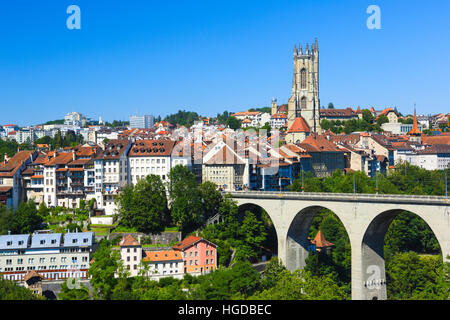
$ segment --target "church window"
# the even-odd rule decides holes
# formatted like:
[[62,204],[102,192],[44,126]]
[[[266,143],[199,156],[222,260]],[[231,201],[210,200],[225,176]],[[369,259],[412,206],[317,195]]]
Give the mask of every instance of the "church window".
[[306,69],[302,69],[300,73],[300,79],[301,85],[301,89],[306,89],[307,85],[306,84]]
[[306,109],[306,97],[302,97],[301,100],[301,109],[304,110]]

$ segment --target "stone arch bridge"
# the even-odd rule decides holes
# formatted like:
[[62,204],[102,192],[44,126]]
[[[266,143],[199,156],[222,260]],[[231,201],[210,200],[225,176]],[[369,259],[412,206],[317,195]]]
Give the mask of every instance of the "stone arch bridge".
[[322,193],[237,191],[229,193],[239,206],[250,204],[259,206],[265,210],[271,218],[277,234],[278,244],[278,256],[290,271],[304,267],[308,253],[307,249],[309,242],[307,238],[312,221],[320,209],[325,208],[333,211],[343,224],[349,236],[351,247],[351,281],[352,299],[356,300],[387,299],[384,256],[383,249],[385,235],[390,224],[397,214],[403,211],[409,211],[421,217],[429,226],[434,233],[440,245],[444,260],[450,253],[450,201],[446,197],[373,194],[352,194]]

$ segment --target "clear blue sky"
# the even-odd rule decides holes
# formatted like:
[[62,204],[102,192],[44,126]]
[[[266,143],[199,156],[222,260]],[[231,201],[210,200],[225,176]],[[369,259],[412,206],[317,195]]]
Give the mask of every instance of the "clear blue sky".
[[[124,120],[136,112],[163,116],[184,109],[212,116],[224,110],[235,111],[270,105],[272,96],[285,104],[291,95],[293,45],[300,42],[304,47],[318,37],[320,53],[320,100],[325,107],[332,101],[336,107],[374,107],[397,106],[402,113],[411,113],[415,102],[419,113],[449,112],[450,90],[450,0],[417,1],[407,0],[338,0],[255,1],[251,0],[193,0],[189,1],[117,0],[17,0],[0,1],[0,124],[13,123],[20,125],[37,124],[48,120],[61,119],[67,112],[78,111],[95,118]],[[370,30],[366,27],[367,7],[375,3],[381,7],[381,30]],[[76,3],[81,9],[81,30],[66,29],[67,7]]]

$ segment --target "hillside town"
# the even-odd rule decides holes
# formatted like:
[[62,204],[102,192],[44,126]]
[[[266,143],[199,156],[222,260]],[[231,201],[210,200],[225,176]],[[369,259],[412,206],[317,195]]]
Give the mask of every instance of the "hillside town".
[[[38,210],[46,213],[47,224],[40,223],[33,231],[0,235],[0,272],[5,279],[14,281],[41,295],[51,286],[73,278],[87,283],[102,269],[96,265],[95,253],[104,250],[102,239],[107,239],[109,247],[120,261],[127,277],[143,277],[157,281],[167,278],[182,279],[187,275],[196,277],[211,273],[219,268],[219,250],[224,249],[222,265],[233,266],[235,256],[251,260],[255,269],[275,255],[274,249],[263,246],[263,241],[253,241],[261,234],[266,241],[267,230],[257,230],[251,239],[245,239],[245,231],[236,232],[238,240],[231,244],[219,238],[220,244],[198,235],[199,226],[209,227],[230,218],[223,211],[233,212],[233,204],[227,203],[226,193],[255,191],[284,192],[295,190],[294,184],[301,182],[301,192],[305,191],[303,177],[322,179],[333,176],[337,172],[346,175],[361,173],[368,178],[391,175],[404,166],[410,165],[429,171],[449,169],[450,159],[450,114],[422,115],[416,113],[404,115],[395,107],[337,108],[331,103],[326,107],[320,106],[318,75],[318,40],[311,47],[294,49],[294,70],[291,99],[284,105],[273,98],[270,107],[248,108],[207,117],[184,111],[163,118],[150,115],[131,115],[128,121],[104,122],[101,118],[97,121],[78,112],[68,113],[63,120],[50,121],[46,124],[22,127],[12,124],[0,124],[1,150],[9,150],[0,155],[0,204],[12,212]],[[180,209],[175,205],[173,179],[178,169],[181,175],[190,175],[197,185],[212,185],[218,197],[225,196],[214,210],[205,209],[203,221],[184,221],[170,224],[166,222],[148,232],[141,232],[124,219],[123,206],[127,204],[127,192],[134,192],[155,176],[162,187],[156,191],[164,194],[161,215],[170,209],[174,218],[181,211],[196,210],[188,205]],[[327,240],[319,227],[313,237],[308,237],[308,251],[330,255],[335,244]],[[240,225],[237,230],[258,226],[251,211],[245,221],[226,220],[231,224]],[[120,268],[116,266],[114,277],[122,279]],[[55,292],[66,290],[59,286]],[[203,206],[207,208],[207,200],[203,200]],[[178,194],[191,190],[186,188]],[[236,243],[243,248],[234,248]]]

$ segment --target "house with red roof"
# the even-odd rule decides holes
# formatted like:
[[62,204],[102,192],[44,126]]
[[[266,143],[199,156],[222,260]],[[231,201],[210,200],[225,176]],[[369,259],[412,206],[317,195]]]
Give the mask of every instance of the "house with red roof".
[[33,162],[37,155],[37,152],[33,151],[19,151],[10,159],[6,157],[4,163],[0,164],[0,203],[15,210],[18,207],[19,203],[23,196],[22,179],[22,173],[26,168],[28,163]]
[[183,260],[183,273],[188,273],[194,275],[204,274],[212,271],[217,268],[217,245],[201,237],[195,236],[188,236],[180,242],[173,246],[173,250],[180,252]]
[[345,151],[340,149],[323,135],[311,134],[305,140],[297,145],[311,156],[311,170],[316,177],[322,177],[329,176],[338,169],[343,171],[345,167]]
[[288,131],[285,139],[287,143],[300,143],[304,140],[310,135],[311,131],[311,130],[309,126],[303,117],[297,117],[292,124]]

